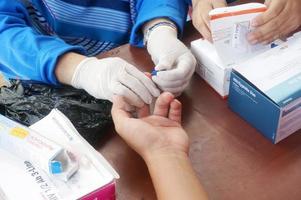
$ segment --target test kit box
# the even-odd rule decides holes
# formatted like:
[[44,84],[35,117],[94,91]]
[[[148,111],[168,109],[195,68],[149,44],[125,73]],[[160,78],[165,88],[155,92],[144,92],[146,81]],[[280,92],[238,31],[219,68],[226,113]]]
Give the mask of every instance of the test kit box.
[[223,7],[214,9],[209,12],[210,22],[210,27],[212,36],[213,44],[220,58],[224,65],[228,66],[237,64],[246,60],[260,53],[270,49],[270,45],[257,44],[255,45],[250,44],[247,39],[247,34],[251,32],[255,28],[251,26],[251,22],[257,15],[261,14],[267,10],[266,5],[259,3],[250,3],[246,4],[242,4],[237,6]]
[[212,44],[206,40],[202,39],[192,41],[191,46],[191,50],[195,57],[197,61],[196,73],[202,77],[223,99],[228,95],[230,75],[232,68],[231,66],[224,66],[218,55],[216,50]]
[[236,6],[219,8],[212,10],[209,14],[211,19],[210,22],[213,44],[203,39],[196,40],[191,43],[191,50],[198,62],[198,65],[196,71],[200,76],[224,98],[228,95],[230,75],[232,67],[243,61],[244,61],[260,53],[270,49],[270,45],[250,45],[246,38],[247,34],[253,29],[250,24],[252,19],[266,10],[266,6],[264,4],[256,3],[245,4]]
[[300,37],[292,37],[287,42],[280,45],[243,63],[238,66],[234,67],[231,73],[229,99],[229,104],[230,108],[253,126],[274,143],[279,142],[301,128],[301,41]]
[[[45,200],[94,200],[98,199],[115,200],[115,180],[120,177],[117,173],[102,155],[98,152],[80,135],[67,117],[57,109],[53,109],[51,113],[41,120],[37,122],[28,128],[10,120],[0,114],[0,136],[9,133],[15,140],[11,139],[9,145],[13,145],[16,148],[20,148],[13,151],[8,151],[8,148],[3,148],[3,140],[0,140],[0,199],[22,199]],[[77,172],[72,175],[68,180],[62,180],[50,175],[47,171],[40,167],[38,163],[30,161],[28,156],[23,156],[14,152],[23,150],[21,145],[16,145],[16,140],[21,140],[30,136],[29,133],[34,131],[38,133],[42,136],[56,143],[71,152],[74,159],[78,160],[79,166]],[[38,147],[43,144],[40,140],[33,139],[29,140]],[[39,151],[35,153],[38,155]]]

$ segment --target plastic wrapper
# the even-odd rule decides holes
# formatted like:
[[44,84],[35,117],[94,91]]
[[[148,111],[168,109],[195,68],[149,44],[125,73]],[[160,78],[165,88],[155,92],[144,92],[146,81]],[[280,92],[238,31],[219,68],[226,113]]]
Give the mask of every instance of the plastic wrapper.
[[87,141],[93,145],[96,145],[98,141],[103,134],[105,130],[112,122],[110,110],[112,105],[109,101],[96,99],[82,90],[75,89],[71,87],[55,87],[43,84],[34,83],[29,81],[10,80],[10,87],[0,87],[0,113],[5,116],[24,125],[29,126],[38,121],[50,113],[53,108],[57,108],[69,118],[79,132]]

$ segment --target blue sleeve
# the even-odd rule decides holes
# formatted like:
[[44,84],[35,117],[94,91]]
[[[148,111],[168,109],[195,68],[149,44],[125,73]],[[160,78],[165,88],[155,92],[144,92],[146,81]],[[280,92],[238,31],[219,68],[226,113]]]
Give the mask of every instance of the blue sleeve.
[[143,46],[143,39],[142,26],[148,21],[157,18],[161,18],[161,17],[170,19],[172,21],[177,25],[180,36],[183,32],[183,28],[187,18],[188,5],[185,0],[137,0],[136,5],[137,14],[136,21],[133,27],[130,40],[130,44],[141,47]]
[[58,85],[59,84],[55,76],[54,70],[59,56],[69,51],[81,52],[84,50],[79,47],[70,46],[58,38],[51,36],[42,35],[38,33],[31,27],[29,17],[26,9],[23,4],[16,0],[0,0],[0,43],[2,47],[0,55],[0,71],[11,77],[17,77],[21,79],[28,79],[45,83]]

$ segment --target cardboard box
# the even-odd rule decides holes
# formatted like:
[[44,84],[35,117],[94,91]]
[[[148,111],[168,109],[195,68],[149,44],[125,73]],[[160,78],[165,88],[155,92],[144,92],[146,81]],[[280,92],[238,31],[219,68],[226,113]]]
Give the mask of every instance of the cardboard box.
[[221,96],[224,98],[228,95],[230,75],[232,67],[230,66],[224,66],[217,53],[214,47],[211,43],[206,40],[202,39],[198,39],[200,40],[196,40],[191,43],[191,50],[193,54],[194,54],[198,64],[196,68],[196,72]]
[[196,40],[191,43],[191,50],[198,62],[196,70],[197,73],[224,98],[228,95],[230,75],[232,67],[243,61],[244,61],[260,53],[270,49],[270,45],[251,45],[247,42],[246,37],[247,33],[251,31],[250,21],[259,14],[265,11],[267,7],[263,4],[257,3],[250,3],[229,7],[219,8],[212,10],[209,14],[211,19],[210,23],[213,40],[213,44],[203,39]]
[[222,62],[225,66],[237,64],[246,60],[256,55],[269,49],[269,45],[264,45],[260,44],[252,45],[247,41],[247,34],[254,29],[251,25],[251,21],[257,16],[262,13],[266,11],[266,5],[259,3],[248,3],[235,6],[223,7],[214,9],[209,12],[210,20],[210,26],[212,37],[213,43],[218,54]]
[[292,37],[286,42],[277,47],[259,55],[233,68],[231,75],[229,99],[229,105],[232,110],[238,114],[262,133],[266,137],[274,143],[279,142],[301,128],[301,41],[300,37]]
[[[52,176],[28,160],[16,156],[0,148],[0,199],[23,199],[46,200],[73,200],[77,199],[84,200],[93,200],[98,199],[115,200],[115,179],[120,177],[100,153],[96,151],[93,147],[88,144],[76,130],[70,121],[59,111],[54,109],[50,114],[30,127],[31,130],[35,130],[43,136],[58,143],[65,148],[71,151],[79,162],[79,170],[67,181],[63,181]],[[0,114],[0,134],[7,127],[7,123],[13,124],[20,129],[26,128],[14,122],[10,121]]]

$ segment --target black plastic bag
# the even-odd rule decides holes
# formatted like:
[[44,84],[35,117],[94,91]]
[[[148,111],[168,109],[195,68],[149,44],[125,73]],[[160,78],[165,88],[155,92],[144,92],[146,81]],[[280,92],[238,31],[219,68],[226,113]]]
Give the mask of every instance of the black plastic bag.
[[11,87],[4,87],[0,88],[0,113],[5,116],[24,125],[29,126],[43,118],[44,116],[48,115],[53,108],[57,108],[69,118],[78,131],[90,144],[95,145],[108,125],[112,123],[110,110],[112,105],[109,101],[102,100],[98,100],[88,94],[82,90],[75,89],[71,87],[59,87],[59,88],[43,84],[39,84],[28,81],[11,80]]

